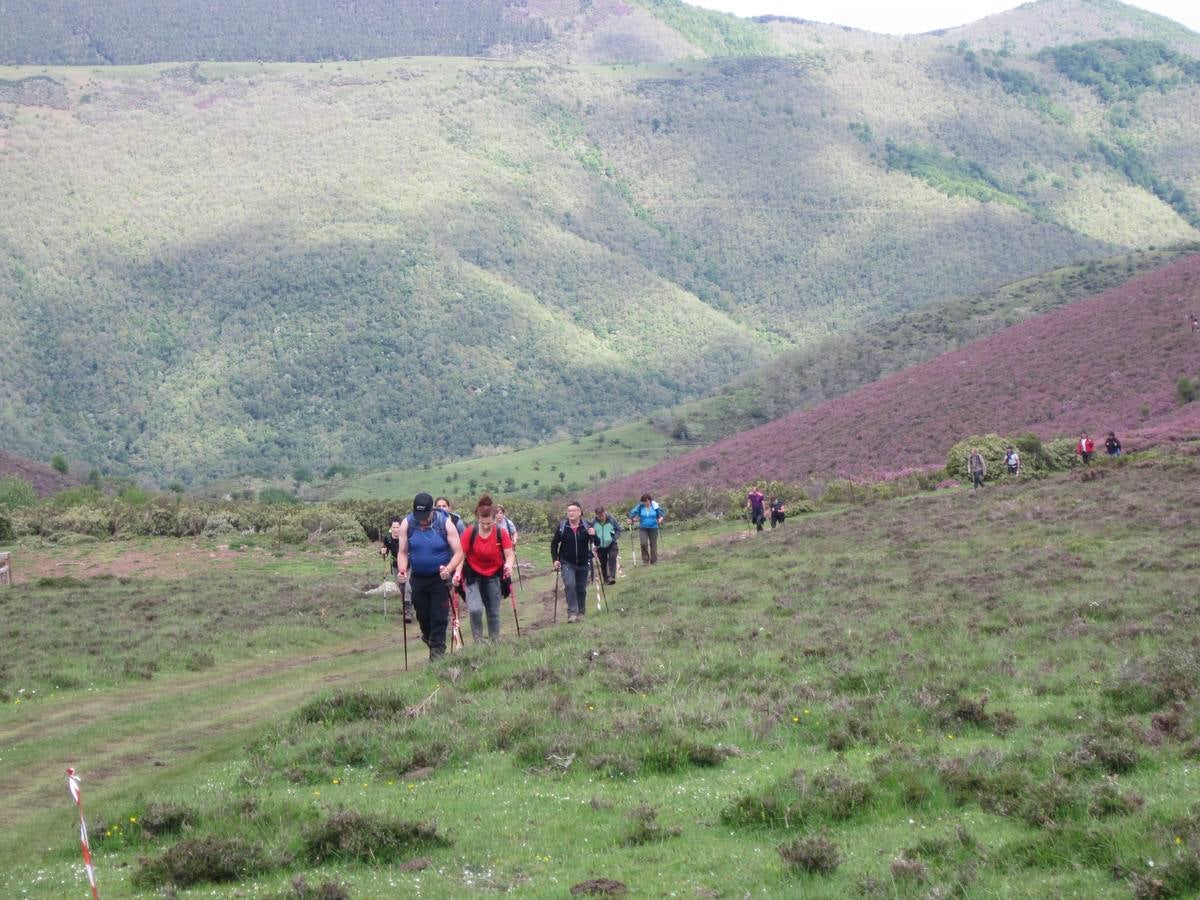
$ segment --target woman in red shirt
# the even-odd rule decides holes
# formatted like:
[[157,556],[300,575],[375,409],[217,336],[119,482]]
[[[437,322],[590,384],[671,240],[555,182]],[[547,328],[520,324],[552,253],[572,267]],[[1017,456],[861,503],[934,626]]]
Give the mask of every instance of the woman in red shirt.
[[479,643],[483,638],[483,618],[486,611],[489,639],[496,642],[500,635],[501,575],[511,578],[514,562],[513,544],[507,529],[496,527],[495,512],[491,496],[485,495],[478,500],[475,512],[475,523],[464,531],[461,540],[464,556],[463,562],[454,577],[456,582],[465,581],[471,631],[474,641]]

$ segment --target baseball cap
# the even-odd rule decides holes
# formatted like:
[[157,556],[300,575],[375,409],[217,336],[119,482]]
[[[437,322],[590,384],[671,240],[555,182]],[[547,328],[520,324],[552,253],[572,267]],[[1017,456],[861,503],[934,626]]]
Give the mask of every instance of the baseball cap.
[[434,506],[434,502],[432,496],[427,493],[423,492],[416,495],[413,502],[413,513],[414,517],[419,523],[429,518]]

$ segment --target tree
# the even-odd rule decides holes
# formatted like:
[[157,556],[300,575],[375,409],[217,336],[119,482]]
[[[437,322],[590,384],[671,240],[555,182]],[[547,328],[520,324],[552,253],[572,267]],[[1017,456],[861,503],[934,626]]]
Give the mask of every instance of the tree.
[[62,454],[56,454],[51,458],[50,463],[51,467],[56,471],[64,475],[68,473],[69,467],[67,460]]

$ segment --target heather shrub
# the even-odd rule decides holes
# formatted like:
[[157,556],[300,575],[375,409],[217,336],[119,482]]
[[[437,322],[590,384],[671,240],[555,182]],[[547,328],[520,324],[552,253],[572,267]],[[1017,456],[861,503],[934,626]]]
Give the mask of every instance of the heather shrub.
[[780,845],[776,848],[786,866],[791,872],[827,875],[832,874],[840,864],[840,855],[836,845],[824,835],[798,839],[790,843]]
[[306,830],[303,842],[304,859],[315,865],[338,860],[351,860],[375,863],[389,863],[399,860],[414,850],[430,847],[448,846],[451,842],[438,831],[436,824],[406,821],[344,809],[339,809]]
[[182,840],[167,849],[157,857],[144,860],[131,879],[135,887],[148,888],[167,886],[185,887],[204,882],[221,882],[245,879],[270,868],[260,845],[237,838],[206,837]]

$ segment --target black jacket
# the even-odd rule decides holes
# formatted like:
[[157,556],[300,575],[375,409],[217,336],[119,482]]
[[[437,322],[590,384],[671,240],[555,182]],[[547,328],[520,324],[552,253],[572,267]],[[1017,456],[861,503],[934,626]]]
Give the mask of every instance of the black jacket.
[[560,561],[578,566],[586,564],[591,560],[591,546],[593,539],[588,533],[588,521],[581,519],[578,529],[574,531],[564,520],[555,530],[551,540],[550,549],[552,561]]

